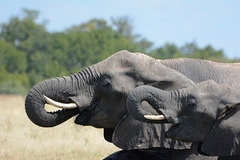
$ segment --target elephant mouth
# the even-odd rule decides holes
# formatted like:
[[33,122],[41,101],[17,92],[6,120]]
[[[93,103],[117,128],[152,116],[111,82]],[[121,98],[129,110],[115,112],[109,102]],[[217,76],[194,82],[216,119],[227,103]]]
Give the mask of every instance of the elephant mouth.
[[88,125],[88,123],[91,119],[93,113],[92,113],[95,108],[100,105],[100,99],[96,99],[90,106],[79,106],[77,105],[78,103],[71,99],[66,103],[59,102],[51,99],[44,95],[43,96],[45,100],[48,104],[61,109],[54,111],[55,112],[60,112],[65,110],[69,110],[78,108],[79,109],[79,113],[76,117],[74,121],[75,124],[86,125]]
[[87,114],[87,112],[83,111],[79,113],[76,117],[74,121],[75,124],[83,125],[87,125],[91,118],[90,115]]
[[100,99],[98,99],[94,101],[91,105],[87,107],[77,115],[74,121],[75,124],[84,125],[88,125],[89,120],[90,121],[93,114],[92,112],[93,112],[96,107],[97,109],[97,105],[98,107],[100,103]]

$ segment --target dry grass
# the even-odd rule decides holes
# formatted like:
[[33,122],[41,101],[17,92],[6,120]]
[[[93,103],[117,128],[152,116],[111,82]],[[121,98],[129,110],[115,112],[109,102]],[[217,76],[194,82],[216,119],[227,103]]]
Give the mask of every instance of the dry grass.
[[28,119],[25,113],[24,104],[24,97],[16,96],[12,96],[0,95],[0,145],[1,143],[0,152],[0,159],[9,160],[26,160],[30,159],[39,160],[76,160],[97,160],[102,159],[108,155],[118,150],[114,145],[105,141],[103,137],[103,130],[90,127],[85,127],[73,124],[73,120],[69,120],[61,125],[53,128],[42,128],[35,125]]

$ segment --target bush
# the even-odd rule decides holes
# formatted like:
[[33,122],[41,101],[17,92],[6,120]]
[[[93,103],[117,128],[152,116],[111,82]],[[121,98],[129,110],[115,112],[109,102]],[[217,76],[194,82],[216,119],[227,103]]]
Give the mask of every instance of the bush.
[[0,93],[9,94],[24,94],[26,92],[25,88],[22,84],[21,81],[20,81],[16,79],[11,79],[7,81],[1,83],[0,88]]

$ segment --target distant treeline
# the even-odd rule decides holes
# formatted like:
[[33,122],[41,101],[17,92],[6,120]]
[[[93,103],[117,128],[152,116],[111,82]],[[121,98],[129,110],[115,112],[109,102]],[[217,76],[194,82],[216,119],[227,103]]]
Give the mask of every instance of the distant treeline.
[[98,62],[118,51],[124,49],[134,52],[140,52],[148,54],[156,58],[165,59],[183,57],[187,57],[207,59],[224,62],[238,60],[230,60],[225,57],[223,50],[216,50],[210,45],[200,49],[195,42],[188,43],[181,47],[179,47],[171,43],[167,43],[157,48],[153,48],[153,43],[139,35],[133,34],[133,26],[130,19],[126,17],[111,18],[111,24],[108,24],[104,19],[92,19],[85,23],[71,27],[61,32],[50,32],[46,30],[46,22],[38,23],[36,22],[39,15],[38,11],[24,9],[22,15],[11,17],[7,23],[0,24],[0,93],[9,94],[24,94],[30,88],[41,80],[58,76],[68,75],[79,71],[85,67]]

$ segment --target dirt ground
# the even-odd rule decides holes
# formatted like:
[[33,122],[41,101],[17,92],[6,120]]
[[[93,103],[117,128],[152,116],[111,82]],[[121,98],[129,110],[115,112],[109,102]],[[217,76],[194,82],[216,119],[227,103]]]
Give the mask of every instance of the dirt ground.
[[27,117],[24,107],[24,101],[25,97],[20,96],[4,95],[0,95],[0,145],[1,143],[0,152],[0,159],[5,160],[31,160],[41,160],[98,160],[103,158],[119,149],[112,144],[105,141],[103,137],[103,130],[90,127],[85,127],[73,124],[73,118],[58,126],[51,128],[45,128],[39,127],[33,124]]

